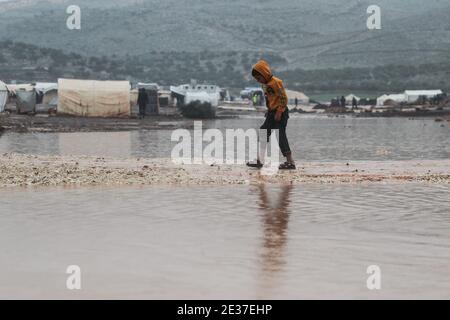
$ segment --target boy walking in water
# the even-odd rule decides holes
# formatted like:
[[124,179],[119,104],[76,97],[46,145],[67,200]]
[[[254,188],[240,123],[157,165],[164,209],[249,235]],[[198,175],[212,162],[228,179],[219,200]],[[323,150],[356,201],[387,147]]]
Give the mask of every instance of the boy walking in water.
[[[262,86],[265,96],[268,110],[265,121],[261,127],[261,129],[267,129],[267,141],[268,143],[272,129],[279,129],[279,147],[284,157],[286,157],[287,161],[279,166],[279,169],[284,170],[295,170],[296,168],[289,145],[286,133],[286,128],[289,116],[289,111],[287,107],[287,97],[282,80],[273,76],[269,65],[265,60],[260,60],[253,66],[252,75]],[[259,159],[257,159],[256,163],[247,163],[247,166],[252,167],[261,168],[263,165]]]

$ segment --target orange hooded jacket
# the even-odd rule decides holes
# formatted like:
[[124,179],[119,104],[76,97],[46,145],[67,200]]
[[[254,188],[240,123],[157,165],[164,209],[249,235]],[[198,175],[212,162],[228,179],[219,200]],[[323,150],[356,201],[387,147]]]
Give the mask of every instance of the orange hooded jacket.
[[266,61],[260,60],[253,66],[253,70],[257,71],[258,73],[262,75],[266,82],[266,83],[262,85],[266,98],[268,109],[272,111],[284,112],[287,106],[288,99],[283,84],[282,80],[274,76],[273,75],[269,65]]

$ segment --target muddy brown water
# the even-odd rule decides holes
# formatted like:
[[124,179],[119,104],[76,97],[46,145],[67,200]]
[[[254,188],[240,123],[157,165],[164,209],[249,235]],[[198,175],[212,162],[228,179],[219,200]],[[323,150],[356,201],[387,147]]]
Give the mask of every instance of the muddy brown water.
[[[450,159],[450,125],[438,123],[431,119],[417,120],[410,120],[403,118],[348,118],[302,117],[293,114],[288,125],[288,135],[295,159],[311,161],[365,160]],[[48,133],[5,133],[0,139],[0,152],[11,152],[43,154],[113,156],[114,157],[147,157],[170,158],[171,152],[176,143],[171,141],[172,130],[145,130],[141,131],[117,132]],[[223,133],[227,129],[240,129],[256,128],[264,121],[260,118],[252,118],[203,121],[203,128],[219,128]]]
[[[185,186],[37,188],[0,190],[0,298],[61,298],[65,299],[102,298],[204,299],[223,298],[277,299],[286,298],[376,298],[450,298],[450,185],[381,183],[368,185],[328,185],[312,184],[292,186],[272,185],[216,186]],[[299,159],[322,160],[445,159],[449,157],[449,126],[442,127],[430,120],[293,118],[290,123],[289,132],[294,151]],[[47,154],[85,154],[126,157],[132,156],[165,157],[171,149],[170,130],[110,133],[21,134],[7,133],[0,138],[0,152],[13,152]],[[77,264],[82,270],[82,290],[69,292],[66,287],[66,267]],[[262,119],[208,121],[206,127],[251,127],[258,124]],[[381,268],[381,290],[367,290],[367,268],[372,264]]]
[[[450,298],[450,187],[441,185],[340,185],[197,187],[50,188],[22,190],[1,190],[0,239],[2,246],[0,253],[0,298],[151,298],[155,299],[224,298],[278,299],[287,298]],[[66,289],[66,267],[77,264],[81,269],[82,289],[74,292]],[[370,264],[381,267],[381,290],[371,291],[366,288],[367,268]]]

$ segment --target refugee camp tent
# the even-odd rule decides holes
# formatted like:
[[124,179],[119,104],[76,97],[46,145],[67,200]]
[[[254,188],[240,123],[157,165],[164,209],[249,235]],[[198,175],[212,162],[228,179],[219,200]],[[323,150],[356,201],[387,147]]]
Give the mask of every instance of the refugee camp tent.
[[5,108],[9,93],[6,85],[4,82],[0,81],[0,112],[3,112]]
[[130,91],[131,87],[129,81],[100,81],[88,80],[58,79],[58,103],[57,112],[59,113],[79,116],[94,117],[119,117],[130,116]]
[[389,100],[399,104],[400,103],[408,101],[405,95],[406,94],[391,94],[389,95],[385,94],[377,98],[377,106],[384,106],[386,101],[388,101]]
[[36,108],[36,92],[34,89],[29,91],[21,90],[16,91],[15,96],[16,94],[16,104],[17,112],[20,113],[31,113],[35,112]]
[[415,102],[421,97],[432,98],[433,98],[443,93],[441,90],[405,90],[404,95],[405,93],[406,101],[410,103]]
[[38,95],[37,104],[41,104],[45,107],[56,107],[57,103],[57,94],[58,84],[56,83],[38,82],[34,84],[34,86],[36,91],[39,96]]
[[30,84],[8,84],[6,85],[10,93],[14,94],[15,96],[16,92],[17,91],[33,91],[34,89],[34,85]]
[[42,102],[43,105],[52,106],[57,106],[58,98],[58,90],[56,89],[53,89],[46,91],[44,94]]
[[34,86],[36,90],[45,94],[47,92],[53,90],[57,90],[58,88],[58,84],[56,83],[38,82],[34,84]]
[[131,114],[137,114],[139,111],[138,104],[137,106],[138,97],[139,93],[137,89],[132,89],[130,92],[130,110]]
[[141,83],[141,82],[137,84],[137,86],[138,90],[143,89],[144,89],[146,94],[148,98],[148,102],[144,109],[146,115],[152,115],[159,114],[159,107],[160,109],[159,102],[159,85],[155,83]]
[[185,103],[188,104],[195,101],[198,101],[202,103],[210,103],[213,107],[217,107],[219,104],[220,97],[220,93],[216,92],[217,93],[199,92],[187,92],[185,96]]
[[353,98],[355,98],[358,103],[361,99],[357,96],[353,94],[350,94],[345,97],[346,103],[348,105],[352,105]]
[[144,88],[144,89],[153,90],[159,90],[159,85],[156,83],[145,83],[139,82],[137,85],[137,89]]
[[310,100],[303,92],[296,91],[285,89],[287,90],[285,90],[288,97],[288,104],[293,105],[295,104],[295,98],[299,99],[298,100],[298,103],[303,104],[308,104]]
[[130,103],[131,107],[135,106],[137,105],[138,97],[139,93],[137,89],[134,89],[130,91]]

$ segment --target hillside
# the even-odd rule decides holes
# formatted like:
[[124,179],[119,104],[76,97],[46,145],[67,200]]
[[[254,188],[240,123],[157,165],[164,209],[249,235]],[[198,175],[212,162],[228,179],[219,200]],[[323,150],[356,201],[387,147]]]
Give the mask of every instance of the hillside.
[[[32,45],[8,41],[0,42],[0,80],[7,81],[16,80],[20,82],[41,81],[56,81],[58,77],[93,79],[127,79],[131,81],[157,82],[163,85],[186,83],[192,78],[215,83],[230,88],[241,88],[248,85],[256,85],[250,78],[251,63],[261,58],[265,58],[276,66],[281,66],[286,63],[284,58],[275,54],[231,51],[218,53],[209,51],[195,52],[159,52],[155,51],[143,56],[109,57],[86,56],[75,53],[68,53],[56,49],[42,48]],[[380,92],[394,92],[409,89],[432,89],[439,88],[450,92],[450,61],[446,63],[430,63],[411,66],[401,65],[391,65],[363,68],[324,69],[313,70],[294,69],[287,71],[275,66],[275,73],[282,78],[287,86],[308,92],[344,90],[364,90]]]
[[219,53],[238,52],[271,53],[282,58],[285,62],[278,66],[280,70],[342,68],[349,67],[354,68],[400,64],[407,65],[448,61],[450,57],[450,3],[446,0],[430,0],[426,2],[419,0],[377,0],[382,9],[382,30],[370,31],[366,29],[366,8],[374,2],[370,0],[349,0],[345,1],[329,0],[314,1],[310,0],[230,0],[225,2],[216,0],[136,0],[132,1],[104,0],[78,0],[82,13],[82,30],[70,31],[65,27],[66,14],[64,9],[73,2],[66,0],[14,0],[0,4],[0,40],[11,40],[93,56],[151,56],[151,52],[200,52],[206,50]]

